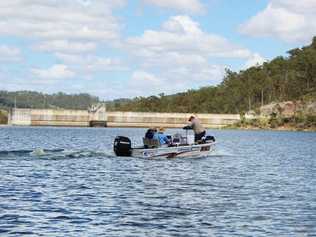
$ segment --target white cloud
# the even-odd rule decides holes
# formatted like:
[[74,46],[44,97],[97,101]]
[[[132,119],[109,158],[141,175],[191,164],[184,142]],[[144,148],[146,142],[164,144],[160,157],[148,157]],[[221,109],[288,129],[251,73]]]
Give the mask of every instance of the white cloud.
[[[186,90],[190,88],[197,88],[208,85],[214,85],[220,83],[225,73],[226,66],[211,62],[216,58],[236,59],[249,60],[249,65],[256,60],[260,61],[259,59],[260,55],[254,53],[243,47],[234,44],[222,37],[214,34],[210,34],[202,30],[199,24],[187,16],[175,16],[163,23],[160,30],[147,30],[141,36],[135,37],[131,37],[126,40],[126,46],[132,56],[139,60],[133,60],[139,63],[138,71],[132,77],[132,82],[134,86],[129,86],[136,92],[138,87],[147,92],[151,90],[156,93],[172,93]],[[136,79],[136,75],[139,78],[145,78],[144,80]]]
[[31,73],[38,78],[46,80],[41,82],[45,83],[48,83],[59,80],[64,79],[71,78],[75,76],[75,73],[69,69],[67,65],[59,64],[57,64],[47,69],[41,69],[35,68],[31,69]]
[[102,71],[107,71],[126,70],[126,66],[122,63],[120,59],[112,58],[106,58],[88,54],[88,55],[65,54],[63,53],[56,53],[55,56],[66,64],[71,66],[72,68],[76,68],[77,71],[81,71],[85,73],[90,73]]
[[34,48],[42,51],[51,52],[56,52],[75,53],[83,53],[95,50],[96,48],[96,43],[88,42],[71,42],[67,40],[55,40],[53,41],[43,42],[38,45],[34,46]]
[[0,1],[0,36],[12,36],[20,38],[24,38],[32,40],[33,44],[32,49],[53,53],[77,54],[90,53],[94,51],[101,45],[113,45],[120,41],[120,22],[113,16],[112,12],[114,8],[124,6],[127,0],[113,0],[109,1],[97,0],[66,0],[62,1],[50,0],[40,1],[42,0],[12,0],[8,1]]
[[[39,64],[38,68],[28,69],[32,74],[41,79],[37,82],[43,83],[46,81],[50,83],[61,78],[69,78],[75,75],[80,75],[84,71],[83,75],[93,77],[93,73],[101,71],[119,70],[121,62],[119,60],[95,55],[100,52],[98,49],[110,48],[117,44],[121,41],[120,30],[121,32],[121,23],[113,13],[114,8],[126,6],[127,0],[113,0],[109,1],[99,0],[66,0],[62,1],[50,0],[11,0],[9,1],[0,1],[0,36],[10,37],[12,36],[26,43],[30,43],[31,49],[50,53],[55,56],[60,55],[68,56],[73,58],[73,64],[65,63],[64,60],[57,56],[62,62],[47,69],[41,69]],[[0,58],[8,58],[8,49],[5,54],[0,52]],[[26,74],[24,78],[28,78]]]
[[62,1],[48,0],[44,1],[30,0],[15,0],[11,1],[0,1],[0,34],[20,36],[48,40],[63,40],[67,39],[84,40],[110,40],[118,38],[119,25],[117,21],[113,16],[111,10],[119,3],[123,1],[91,1],[91,4],[79,4],[84,1],[76,1],[68,0]]
[[200,27],[199,23],[193,21],[190,17],[183,15],[178,15],[180,16],[176,16],[172,17],[162,25],[162,29],[166,31],[176,33],[183,34],[188,33],[194,35],[200,35],[203,33]]
[[298,1],[286,0],[273,0],[273,4],[277,7],[286,8],[292,11],[300,13],[311,13],[311,14],[315,13],[316,9],[316,2],[313,0],[302,0]]
[[173,9],[178,11],[190,13],[200,13],[204,11],[206,9],[205,8],[202,3],[198,0],[171,0],[173,1],[167,0],[143,0],[145,3],[154,5],[160,7],[169,9]]
[[127,95],[132,97],[141,95],[144,96],[148,96],[161,93],[162,92],[167,88],[169,87],[170,90],[170,84],[168,84],[168,86],[164,85],[166,81],[166,78],[157,77],[157,76],[152,73],[144,71],[139,70],[134,72],[133,73],[129,82],[128,83],[127,89],[124,94],[125,96]]
[[259,66],[263,64],[263,63],[267,61],[267,60],[257,53],[254,53],[246,62],[244,68],[246,69],[253,66]]
[[218,83],[222,80],[225,71],[225,67],[220,65],[214,65],[200,69],[194,70],[185,67],[175,68],[173,70],[169,70],[165,72],[156,73],[141,70],[133,72],[131,79],[128,83],[128,86],[126,87],[124,95],[130,97],[142,95],[145,96],[153,95],[157,95],[160,93],[171,94],[185,91],[192,88],[196,89],[209,84],[215,81]]
[[0,62],[15,62],[21,60],[21,53],[19,48],[4,45],[0,45]]
[[135,71],[132,75],[132,79],[134,82],[147,83],[147,82],[160,84],[161,82],[161,80],[154,75],[144,71]]
[[162,54],[175,52],[182,55],[190,55],[194,54],[206,57],[242,58],[247,58],[251,55],[250,51],[242,47],[233,44],[226,39],[220,36],[203,32],[200,28],[199,24],[187,16],[176,16],[171,18],[162,25],[162,29],[158,31],[149,30],[145,31],[143,35],[139,37],[132,37],[127,40],[128,45],[134,54],[145,57],[162,56]]
[[316,0],[303,0],[299,1],[285,0],[270,0],[270,2],[266,8],[240,26],[240,31],[245,34],[252,36],[267,37],[276,37],[288,42],[298,42],[305,43],[311,40],[311,39],[316,33]]
[[163,84],[165,80],[164,78],[159,78],[155,75],[151,73],[144,71],[134,71],[132,75],[130,82],[129,80],[128,90],[132,91],[134,93],[134,97],[140,94],[144,94],[149,95],[155,94],[164,89]]

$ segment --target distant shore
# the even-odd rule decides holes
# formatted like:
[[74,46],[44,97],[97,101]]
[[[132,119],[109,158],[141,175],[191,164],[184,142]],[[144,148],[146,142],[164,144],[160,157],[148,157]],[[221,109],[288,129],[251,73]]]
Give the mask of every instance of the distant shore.
[[[274,128],[268,127],[245,126],[242,127],[240,126],[231,125],[229,126],[218,128],[209,128],[207,129],[220,130],[241,130],[248,131],[246,130],[252,131],[250,130],[257,131],[261,130],[272,131],[290,131],[294,132],[299,131],[312,132],[316,132],[316,127],[306,128],[301,128],[286,126],[282,126]],[[7,124],[0,124],[0,128],[3,127],[35,127],[33,126],[14,126]],[[111,126],[107,128],[134,128],[132,127],[118,127]],[[67,126],[47,126],[50,127],[57,127],[55,128],[63,127],[67,128]],[[42,127],[48,127],[46,126],[34,126],[39,128]],[[69,128],[77,128],[73,126],[72,126],[69,126]],[[76,127],[78,128],[84,128],[86,127]],[[137,127],[140,128],[146,128],[144,127]]]
[[231,125],[227,126],[224,128],[222,129],[227,129],[246,130],[262,130],[281,131],[301,131],[312,132],[316,132],[316,126],[307,127],[301,126],[298,124],[300,126],[290,125],[285,125],[274,127],[265,126],[265,127],[254,126],[252,125],[241,126],[237,124],[238,125]]

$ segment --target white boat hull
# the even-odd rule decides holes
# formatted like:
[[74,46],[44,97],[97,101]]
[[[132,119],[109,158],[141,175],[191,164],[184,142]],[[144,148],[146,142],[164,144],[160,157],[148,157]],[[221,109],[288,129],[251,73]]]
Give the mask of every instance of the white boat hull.
[[188,145],[180,146],[165,147],[153,148],[146,148],[142,147],[136,148],[132,148],[132,152],[131,155],[132,157],[145,158],[166,158],[187,157],[201,157],[206,156],[215,151],[215,142],[211,142],[213,143],[197,144]]

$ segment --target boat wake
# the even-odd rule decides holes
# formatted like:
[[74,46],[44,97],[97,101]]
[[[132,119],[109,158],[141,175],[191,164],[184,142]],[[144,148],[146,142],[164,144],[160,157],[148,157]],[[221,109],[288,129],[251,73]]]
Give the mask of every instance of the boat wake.
[[80,150],[76,150],[56,149],[49,149],[37,148],[33,150],[4,150],[0,151],[0,159],[4,159],[25,158],[31,158],[52,159],[61,159],[78,158],[99,157],[114,157],[114,156],[113,152],[105,151]]
[[237,156],[229,152],[224,150],[220,150],[216,149],[213,153],[209,154],[208,157],[232,157]]

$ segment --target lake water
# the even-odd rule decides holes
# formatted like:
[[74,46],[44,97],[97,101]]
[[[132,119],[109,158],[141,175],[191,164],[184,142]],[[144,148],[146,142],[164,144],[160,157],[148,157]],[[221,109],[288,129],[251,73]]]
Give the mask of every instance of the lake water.
[[[148,160],[133,158],[119,158],[112,155],[112,143],[116,135],[123,135],[131,137],[135,144],[139,144],[146,129],[84,128],[62,128],[0,127],[0,236],[160,236],[316,236],[316,133],[301,132],[209,130],[217,139],[216,153],[206,158],[194,159],[172,159]],[[173,133],[180,130],[167,130],[167,133]],[[46,149],[44,153],[37,148]]]

